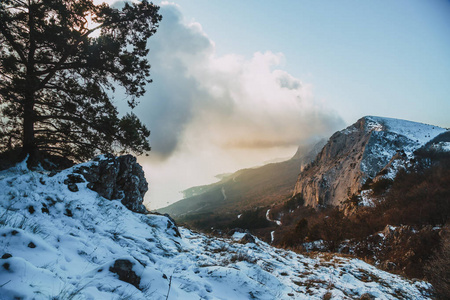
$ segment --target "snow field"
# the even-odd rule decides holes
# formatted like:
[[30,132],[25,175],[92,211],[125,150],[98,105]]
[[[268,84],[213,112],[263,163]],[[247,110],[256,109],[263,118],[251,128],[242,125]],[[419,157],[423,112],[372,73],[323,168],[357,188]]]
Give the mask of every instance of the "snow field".
[[[72,168],[50,177],[43,173],[27,171],[22,163],[13,168],[0,173],[0,258],[0,299],[96,299],[167,299],[204,299],[322,299],[324,294],[331,293],[334,299],[352,299],[368,293],[380,299],[428,299],[425,291],[430,288],[429,284],[419,281],[413,282],[379,270],[359,260],[329,255],[320,255],[308,257],[289,251],[274,248],[258,239],[256,243],[240,244],[238,233],[231,239],[213,238],[180,227],[181,238],[177,233],[169,219],[163,216],[137,214],[128,210],[117,200],[106,200],[87,188],[85,183],[78,183],[79,192],[73,193],[63,183]],[[139,288],[121,280],[110,269],[118,259],[125,259],[133,263],[133,270],[140,278]]]

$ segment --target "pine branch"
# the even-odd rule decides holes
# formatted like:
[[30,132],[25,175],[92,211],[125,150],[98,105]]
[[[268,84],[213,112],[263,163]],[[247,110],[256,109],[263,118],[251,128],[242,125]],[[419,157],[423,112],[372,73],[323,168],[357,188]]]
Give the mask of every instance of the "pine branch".
[[19,56],[23,64],[26,64],[26,60],[27,62],[25,55],[21,50],[19,46],[20,45],[15,42],[15,38],[11,35],[7,29],[6,25],[4,23],[3,18],[0,18],[0,31],[1,33],[6,39],[10,45]]

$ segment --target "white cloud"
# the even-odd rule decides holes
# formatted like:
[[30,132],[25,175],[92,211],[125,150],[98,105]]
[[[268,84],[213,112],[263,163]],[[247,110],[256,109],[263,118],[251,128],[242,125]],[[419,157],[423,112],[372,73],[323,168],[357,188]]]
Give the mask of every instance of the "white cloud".
[[[251,146],[264,148],[279,144],[284,145],[297,145],[303,140],[315,134],[329,134],[341,124],[341,119],[313,99],[311,87],[279,68],[284,59],[282,53],[255,53],[251,60],[235,54],[219,57],[215,55],[215,45],[203,31],[200,24],[193,22],[189,23],[185,22],[178,6],[167,3],[161,6],[163,20],[156,36],[150,40],[150,61],[152,65],[154,83],[148,87],[147,99],[143,100],[139,110],[141,117],[148,122],[152,132],[151,140],[156,154],[168,157],[180,146],[180,142],[188,135],[201,135],[206,139],[221,146],[246,147]],[[204,133],[205,125],[209,130]]]
[[136,112],[152,131],[151,138],[152,151],[150,160],[155,161],[164,158],[166,163],[153,166],[153,171],[160,170],[159,174],[169,181],[175,172],[166,171],[190,167],[194,168],[196,173],[203,172],[202,176],[180,175],[178,184],[185,181],[187,187],[191,184],[198,184],[207,182],[196,182],[192,177],[203,180],[207,176],[229,171],[273,158],[273,155],[294,155],[296,146],[316,135],[328,135],[343,126],[341,118],[314,99],[311,86],[281,69],[285,59],[282,53],[258,52],[249,59],[235,54],[216,56],[214,43],[204,32],[200,24],[184,20],[179,7],[173,4],[166,3],[161,6],[162,21],[156,35],[150,39],[150,50],[149,59],[152,66],[152,77],[154,82],[148,86],[148,90]]

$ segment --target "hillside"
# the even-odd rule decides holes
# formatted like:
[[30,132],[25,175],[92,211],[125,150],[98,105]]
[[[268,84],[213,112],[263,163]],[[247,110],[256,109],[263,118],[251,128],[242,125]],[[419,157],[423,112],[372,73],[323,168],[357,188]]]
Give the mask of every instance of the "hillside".
[[226,213],[234,219],[239,212],[261,206],[266,206],[286,200],[292,195],[294,186],[299,173],[302,167],[314,159],[317,154],[325,143],[325,139],[316,143],[299,147],[295,155],[289,160],[277,163],[273,163],[258,167],[240,170],[226,177],[214,184],[190,188],[184,192],[186,198],[164,208],[158,209],[158,212],[167,213],[176,219],[182,221],[205,219],[217,220],[216,216],[211,215],[216,214],[228,220]]
[[312,163],[303,170],[295,184],[294,195],[301,194],[306,205],[314,207],[332,205],[339,205],[361,190],[364,183],[369,179],[374,179],[381,170],[387,166],[396,155],[412,156],[413,152],[426,144],[437,136],[446,132],[446,129],[435,126],[403,120],[369,116],[360,119],[354,124],[332,135],[329,140]]
[[24,162],[13,168],[0,172],[0,265],[0,299],[252,299],[322,299],[327,296],[336,299],[372,298],[383,299],[430,299],[429,284],[422,281],[411,281],[379,270],[360,260],[330,255],[303,256],[289,251],[274,248],[259,240],[243,242],[243,234],[236,233],[230,238],[211,238],[177,226],[165,216],[132,212],[118,200],[108,200],[89,188],[84,175],[73,185],[67,181],[77,169],[102,163],[101,159],[74,167],[55,174],[27,170]]
[[416,151],[411,159],[398,164],[397,174],[392,178],[390,172],[380,174],[381,179],[363,185],[362,190],[339,206],[314,209],[309,206],[303,206],[304,201],[299,194],[288,202],[272,207],[267,211],[270,218],[278,220],[283,225],[260,229],[258,231],[271,231],[271,244],[304,252],[316,251],[325,252],[336,252],[350,254],[371,262],[380,268],[405,275],[411,278],[428,278],[439,289],[440,299],[449,299],[449,290],[448,271],[450,267],[450,224],[448,223],[450,215],[450,153],[447,149],[450,142],[450,134],[444,133]]

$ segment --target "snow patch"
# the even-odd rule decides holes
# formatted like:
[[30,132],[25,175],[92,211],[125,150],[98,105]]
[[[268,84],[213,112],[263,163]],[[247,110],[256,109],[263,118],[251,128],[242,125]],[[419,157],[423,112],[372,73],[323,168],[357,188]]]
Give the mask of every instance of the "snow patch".
[[266,213],[266,218],[268,221],[276,223],[279,227],[280,226],[282,225],[282,222],[278,220],[272,220],[270,217],[270,209],[268,209]]
[[438,143],[433,145],[432,148],[438,151],[446,152],[450,152],[450,142],[446,142],[442,141]]
[[370,196],[372,192],[372,190],[362,190],[360,196],[361,194],[361,200],[359,203],[360,206],[373,207],[375,207],[375,203],[374,202],[371,198]]

